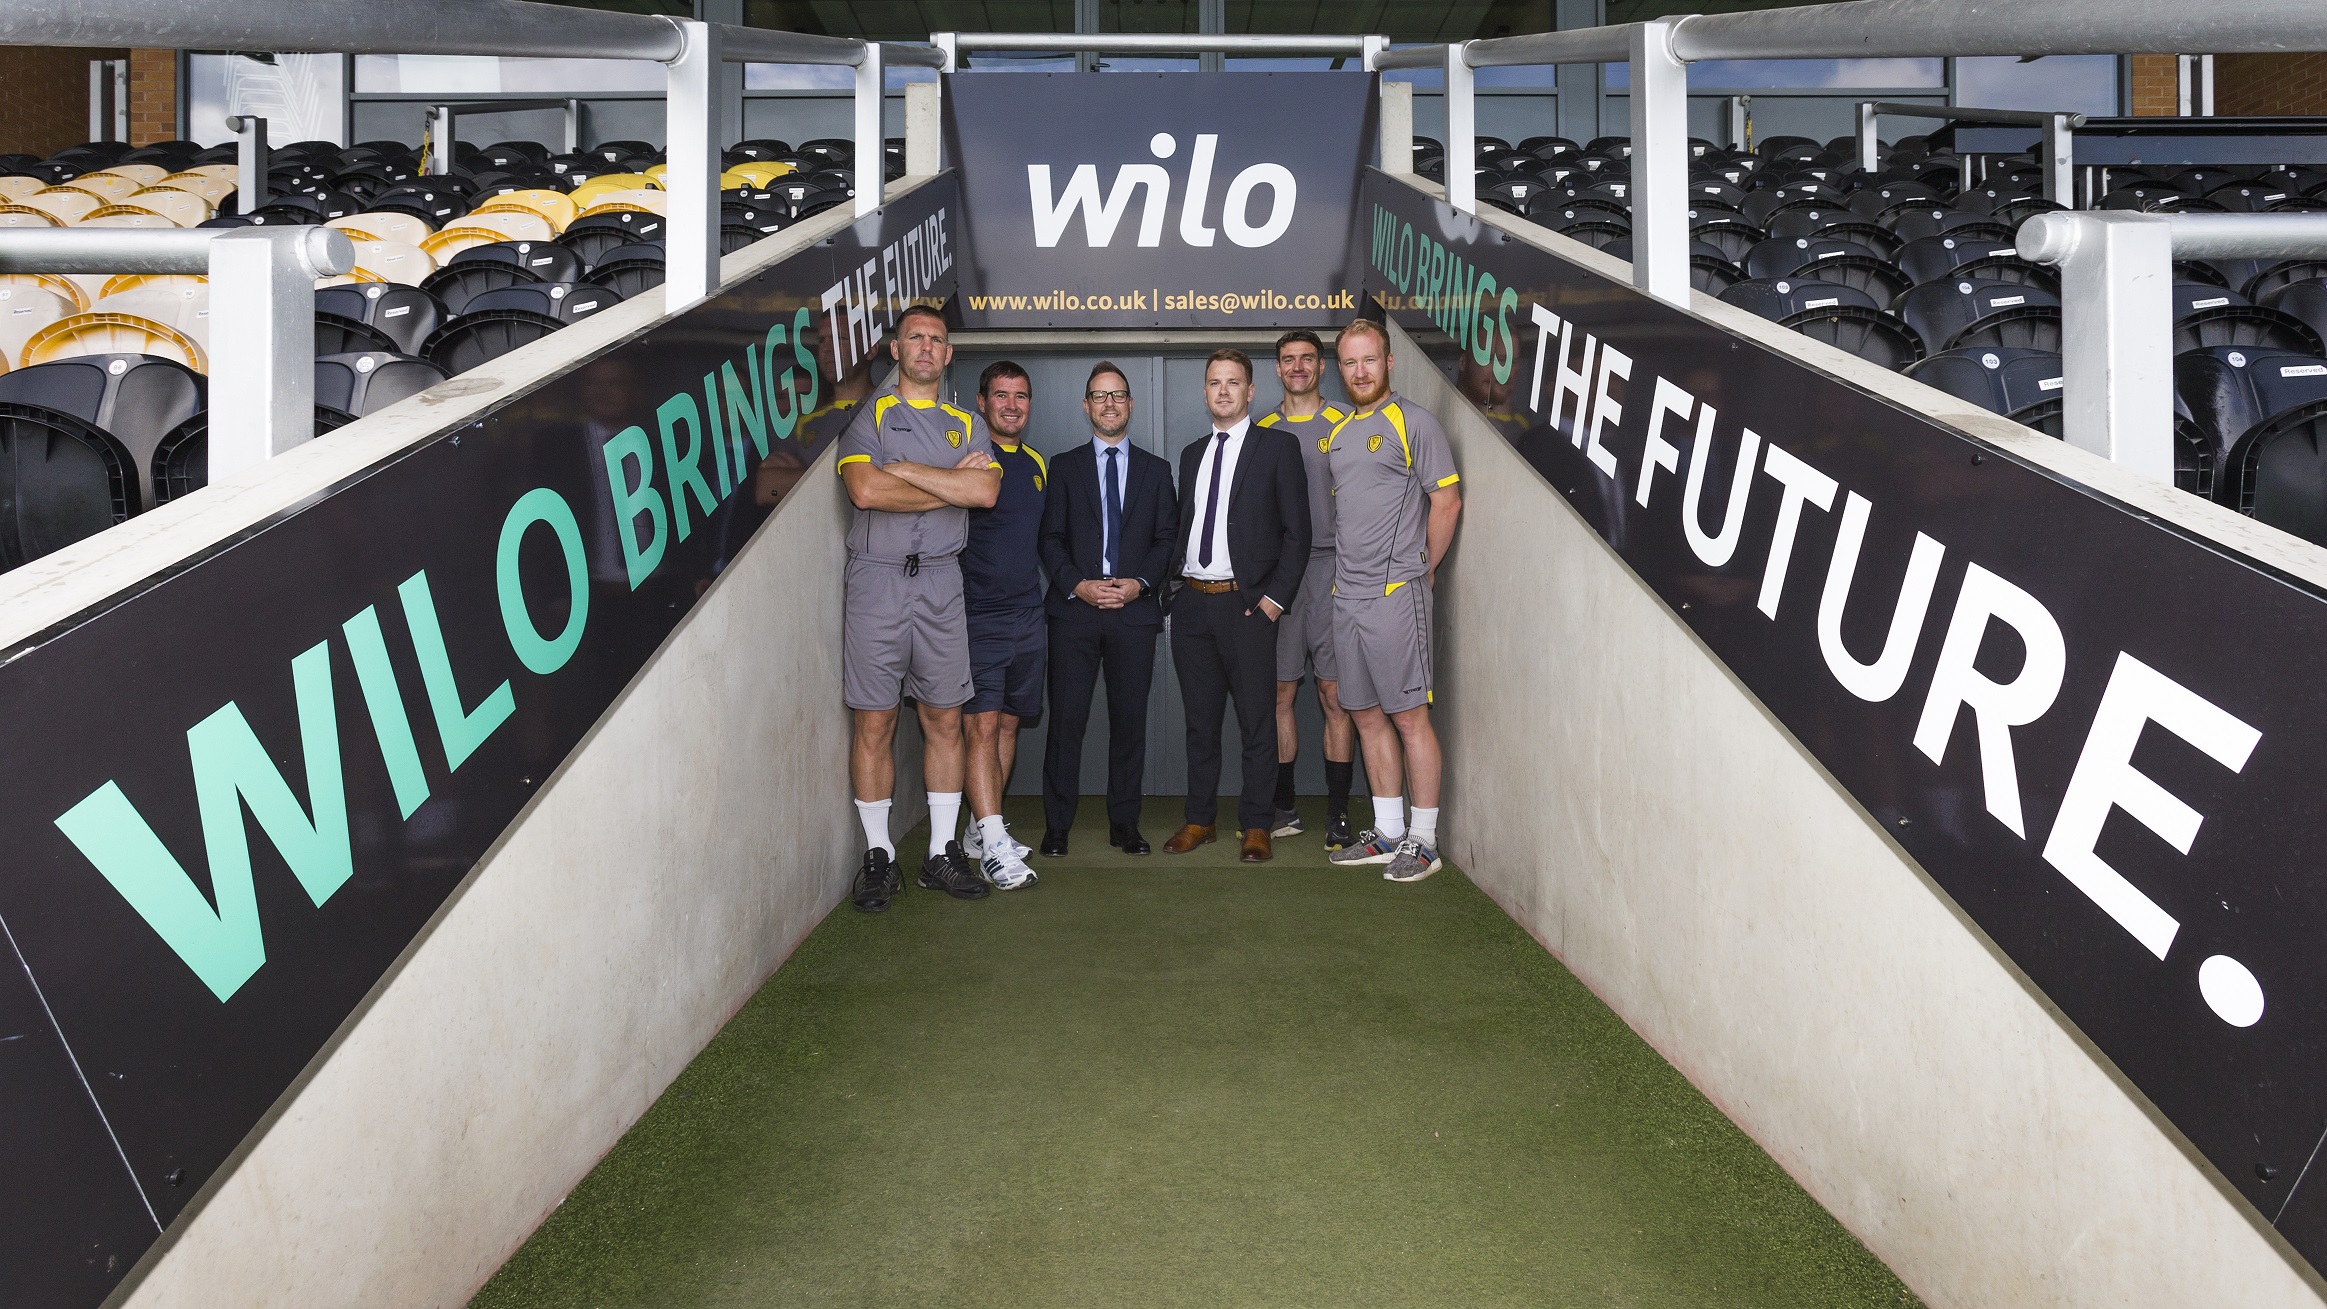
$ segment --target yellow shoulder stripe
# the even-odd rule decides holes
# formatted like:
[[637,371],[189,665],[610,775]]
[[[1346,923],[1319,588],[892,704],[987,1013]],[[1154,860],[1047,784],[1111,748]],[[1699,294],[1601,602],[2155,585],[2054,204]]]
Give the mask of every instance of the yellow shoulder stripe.
[[847,465],[857,462],[864,462],[869,465],[872,461],[872,457],[867,454],[856,454],[841,457],[836,464],[836,473],[843,473]]
[[1348,415],[1334,406],[1326,405],[1322,411],[1330,421],[1338,423]]
[[1333,441],[1337,440],[1342,429],[1349,423],[1370,415],[1363,413],[1353,413],[1336,419],[1335,423],[1324,444],[1321,448],[1329,452]]
[[942,404],[938,407],[943,408],[946,412],[960,419],[965,425],[965,432],[973,422],[971,415],[949,404]]
[[1280,415],[1276,413],[1272,413],[1259,420],[1257,425],[1261,427],[1272,427],[1279,421]]
[[893,394],[887,394],[879,397],[875,403],[875,422],[876,426],[885,420],[886,415],[889,410],[901,402],[901,398]]
[[1452,474],[1433,483],[1432,489],[1442,489],[1460,481],[1460,474]]
[[1047,477],[1047,461],[1031,445],[1022,442],[1019,448],[1029,455],[1036,463],[1039,476]]
[[1400,443],[1406,465],[1410,470],[1413,463],[1408,439],[1407,426],[1400,406],[1392,402],[1381,411],[1394,430]]

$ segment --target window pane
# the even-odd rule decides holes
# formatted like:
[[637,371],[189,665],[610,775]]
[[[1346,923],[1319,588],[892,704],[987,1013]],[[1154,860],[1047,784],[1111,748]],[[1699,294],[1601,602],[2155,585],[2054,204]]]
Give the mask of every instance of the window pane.
[[1958,104],[1984,108],[2077,112],[2098,116],[2113,116],[2118,113],[2118,60],[2114,55],[2082,55],[2078,56],[2045,56],[2026,62],[2013,57],[1972,57],[1958,60]]

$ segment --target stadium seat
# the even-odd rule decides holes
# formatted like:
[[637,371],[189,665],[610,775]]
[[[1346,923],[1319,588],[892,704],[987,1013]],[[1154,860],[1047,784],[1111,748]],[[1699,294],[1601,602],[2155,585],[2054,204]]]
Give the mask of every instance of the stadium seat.
[[[319,320],[326,315],[365,330],[361,339],[387,340],[387,350],[416,356],[429,336],[442,326],[448,315],[443,305],[434,295],[420,288],[388,284],[370,284],[317,291],[316,304]],[[318,349],[321,354],[345,353],[338,349]]]
[[445,379],[444,372],[425,359],[390,352],[363,352],[319,357],[315,362],[315,404],[359,417],[382,410]]
[[[1894,306],[1899,315],[1936,353],[1972,342],[1957,340],[1968,330],[2003,312],[2032,305],[2051,306],[2057,315],[2058,299],[2037,287],[1984,279],[1956,278],[1924,283],[1905,293]],[[2036,344],[2000,340],[1991,344]]]
[[2190,351],[2175,357],[2174,376],[2177,399],[2226,466],[2248,434],[2275,416],[2297,406],[2327,400],[2327,359],[2309,355],[2219,345]]
[[21,366],[23,348],[34,334],[53,323],[76,312],[71,303],[56,292],[35,286],[0,284],[0,372]]
[[37,406],[0,402],[0,571],[15,568],[126,520],[137,508],[129,455],[118,443],[94,426],[65,414]]
[[619,302],[622,295],[608,287],[586,282],[545,282],[511,286],[481,293],[469,300],[465,313],[476,313],[501,309],[523,309],[571,323]]
[[2062,362],[2058,353],[2024,348],[1993,347],[1942,351],[1925,358],[1906,371],[1914,379],[2004,416],[2054,397],[2061,390]]
[[124,452],[135,496],[130,502],[131,512],[156,502],[143,474],[145,462],[168,433],[205,407],[206,385],[200,376],[170,360],[144,355],[126,354],[81,357],[45,363],[0,375],[0,404],[31,407],[68,416],[104,434]]
[[426,344],[425,357],[448,375],[457,375],[552,334],[564,326],[565,320],[530,309],[480,309],[455,316]]
[[522,268],[536,280],[558,282],[578,280],[584,271],[582,260],[566,247],[549,240],[518,240],[474,246],[453,257],[453,263],[486,262],[508,264]]

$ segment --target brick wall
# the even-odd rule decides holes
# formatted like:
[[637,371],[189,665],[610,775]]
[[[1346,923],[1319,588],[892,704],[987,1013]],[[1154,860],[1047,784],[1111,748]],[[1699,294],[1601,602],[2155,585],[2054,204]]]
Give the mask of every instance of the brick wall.
[[143,145],[177,138],[177,52],[172,49],[139,48],[130,51],[131,142]]
[[2169,54],[2138,54],[2130,57],[2131,113],[2135,116],[2173,116],[2179,111],[2179,73],[2177,56]]
[[2216,111],[2223,116],[2327,115],[2327,53],[2280,54],[2221,55],[2216,58]]
[[0,153],[28,153],[42,156],[88,140],[88,63],[93,59],[121,57],[120,50],[93,48],[0,46]]

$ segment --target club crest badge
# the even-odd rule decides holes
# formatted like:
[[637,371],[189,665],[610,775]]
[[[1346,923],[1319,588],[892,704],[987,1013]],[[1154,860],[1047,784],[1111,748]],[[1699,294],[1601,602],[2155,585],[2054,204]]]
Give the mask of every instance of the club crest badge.
[[952,447],[960,448],[965,435],[959,430],[948,428],[944,434]]
[[1330,453],[1332,437],[1329,435],[1324,437],[1320,437],[1317,442],[1318,447],[1321,453]]
[[1367,447],[1369,453],[1378,452],[1383,442],[1383,436],[1377,433],[1368,438]]

